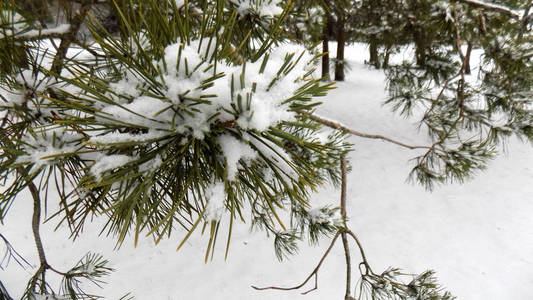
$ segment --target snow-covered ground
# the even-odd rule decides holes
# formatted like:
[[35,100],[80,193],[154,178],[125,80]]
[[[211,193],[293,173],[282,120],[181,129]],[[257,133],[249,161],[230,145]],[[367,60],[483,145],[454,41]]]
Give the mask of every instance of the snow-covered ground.
[[[351,228],[359,235],[375,272],[394,265],[409,272],[418,273],[430,268],[436,270],[441,283],[461,300],[494,300],[499,299],[528,300],[533,298],[533,147],[512,138],[507,145],[505,153],[490,163],[489,169],[462,185],[457,184],[440,187],[431,193],[405,181],[412,165],[409,161],[416,153],[385,142],[351,137],[356,149],[348,157],[353,168],[348,178],[348,210]],[[130,291],[136,299],[212,299],[216,300],[263,299],[333,299],[343,299],[345,268],[341,242],[337,243],[318,275],[318,290],[304,296],[298,291],[256,291],[249,285],[272,285],[291,286],[300,283],[313,269],[329,242],[324,239],[317,247],[302,242],[299,254],[283,262],[276,261],[271,238],[267,239],[263,233],[250,233],[247,225],[237,227],[234,232],[228,260],[224,261],[224,243],[220,241],[214,260],[207,264],[202,263],[206,240],[197,232],[178,253],[175,249],[184,234],[180,232],[156,246],[148,239],[142,240],[135,249],[131,240],[116,250],[113,239],[97,235],[104,220],[97,219],[76,242],[67,239],[67,231],[63,228],[53,233],[54,221],[41,227],[49,263],[58,269],[67,270],[88,251],[102,253],[117,271],[106,278],[107,284],[93,291],[110,299],[116,299]],[[381,106],[385,97],[383,72],[366,68],[362,63],[368,54],[362,46],[348,47],[346,55],[352,67],[345,82],[337,84],[338,88],[325,97],[318,113],[360,131],[385,135],[412,144],[429,143],[423,133],[418,133],[413,121],[393,114],[388,107]],[[24,257],[34,264],[38,263],[30,227],[32,200],[23,194],[16,202],[0,230]],[[27,281],[34,270],[23,270],[12,262],[6,270],[0,270],[0,279],[15,298],[20,297]],[[338,204],[339,191],[329,186],[313,195],[312,204]],[[357,260],[356,251],[352,251],[353,260]]]

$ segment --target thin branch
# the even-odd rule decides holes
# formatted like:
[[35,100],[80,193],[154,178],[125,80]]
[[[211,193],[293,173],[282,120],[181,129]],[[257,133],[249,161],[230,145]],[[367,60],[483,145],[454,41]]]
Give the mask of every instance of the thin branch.
[[[347,226],[346,199],[346,187],[347,183],[346,174],[346,159],[344,155],[340,159],[341,179],[341,215],[343,219],[344,227],[347,230]],[[351,259],[348,240],[345,229],[341,234],[344,249],[346,264],[346,279],[345,300],[347,300],[351,298],[350,294],[351,290]]]
[[14,259],[17,264],[22,268],[25,269],[27,265],[28,266],[32,266],[31,265],[20,253],[19,254],[13,246],[4,235],[0,233],[0,237],[4,242],[6,246],[6,252],[3,257],[0,261],[0,270],[4,270],[3,269],[2,265],[4,265],[4,261],[6,266],[8,265],[11,259]]
[[51,66],[50,71],[58,76],[60,75],[62,70],[67,51],[71,44],[76,40],[76,36],[81,26],[93,3],[93,1],[85,1],[82,5],[78,13],[74,17],[70,25],[70,27],[61,40],[61,42],[54,58]]
[[[320,268],[326,257],[327,257],[335,243],[341,232],[339,232],[341,231],[337,232],[329,246],[317,265],[307,278],[300,284],[296,286],[284,288],[284,287],[271,286],[267,287],[262,287],[250,286],[253,288],[257,290],[266,290],[270,289],[279,290],[294,290],[299,289],[305,285],[314,275],[315,279]],[[304,294],[316,289],[317,287],[317,280],[315,280],[315,287],[312,289],[303,293]]]
[[33,233],[41,267],[43,266],[47,267],[48,266],[43,246],[41,237],[40,236],[40,229],[41,205],[41,201],[38,189],[32,181],[27,184],[33,198],[33,206],[32,227]]
[[298,113],[305,115],[312,120],[322,124],[331,128],[337,129],[353,135],[365,138],[374,139],[378,139],[382,140],[404,147],[412,150],[415,149],[429,149],[432,147],[426,146],[415,146],[406,144],[381,135],[369,134],[364,133],[351,129],[340,123],[315,114],[302,111],[298,111]]
[[519,13],[505,6],[487,2],[476,0],[449,0],[453,3],[455,2],[459,2],[473,6],[477,8],[494,11],[505,14],[513,18],[520,19],[521,17]]
[[360,252],[363,262],[362,262],[365,266],[367,275],[369,273],[370,273],[374,274],[368,262],[365,254],[364,249],[356,234],[351,231],[350,229],[346,228],[345,231],[347,233],[354,239],[360,251]]

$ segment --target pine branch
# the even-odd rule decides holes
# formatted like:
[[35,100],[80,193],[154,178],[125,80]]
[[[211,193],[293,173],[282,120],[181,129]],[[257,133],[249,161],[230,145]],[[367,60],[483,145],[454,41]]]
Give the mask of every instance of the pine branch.
[[415,146],[406,144],[381,135],[369,134],[363,133],[347,127],[339,122],[331,120],[321,116],[303,111],[298,111],[298,113],[305,115],[314,121],[322,124],[331,128],[341,130],[347,133],[357,136],[365,138],[374,139],[379,139],[401,146],[412,150],[417,149],[432,149],[428,146]]

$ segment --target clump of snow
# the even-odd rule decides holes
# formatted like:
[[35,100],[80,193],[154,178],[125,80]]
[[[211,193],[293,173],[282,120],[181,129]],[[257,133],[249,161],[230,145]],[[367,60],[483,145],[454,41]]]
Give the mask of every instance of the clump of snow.
[[87,264],[83,265],[82,269],[81,267],[81,272],[88,274],[92,274],[95,273],[96,269],[96,265],[92,262],[88,262]]
[[207,201],[206,211],[205,215],[208,220],[215,221],[219,221],[221,218],[225,210],[225,205],[226,195],[224,182],[220,181],[207,187],[205,194]]
[[185,5],[185,0],[175,0],[176,7],[179,8],[180,8]]
[[239,161],[244,160],[244,161],[249,160],[255,159],[257,157],[257,153],[247,144],[228,134],[226,134],[219,137],[218,141],[223,153],[226,160],[227,168],[227,179],[231,181],[235,180],[238,170]]
[[[105,122],[140,125],[147,128],[192,135],[195,139],[204,139],[205,133],[211,131],[211,125],[217,122],[236,121],[237,125],[243,129],[251,129],[263,131],[281,122],[294,120],[294,112],[289,112],[290,104],[286,100],[291,98],[303,83],[303,76],[309,72],[310,68],[307,64],[312,58],[303,47],[290,44],[275,49],[265,57],[265,62],[261,59],[254,62],[247,62],[241,67],[227,65],[222,62],[218,63],[216,69],[208,62],[215,49],[215,43],[205,39],[183,43],[179,41],[166,47],[164,51],[164,58],[156,62],[156,68],[161,70],[160,81],[163,85],[161,97],[143,95],[143,90],[149,89],[146,82],[130,71],[124,73],[124,78],[109,85],[113,92],[109,95],[116,103],[99,103],[102,113],[107,114],[98,120]],[[235,115],[231,113],[235,111],[235,107],[239,108]],[[293,69],[289,73],[287,66]]]
[[114,91],[117,95],[130,96],[135,97],[139,96],[141,92],[139,87],[142,81],[131,72],[126,71],[123,75],[124,77],[120,80],[118,82],[114,82],[109,84],[110,89]]
[[155,158],[148,161],[144,163],[139,166],[139,171],[144,172],[155,172],[160,167],[163,162],[160,155],[157,155]]
[[28,31],[21,34],[20,35],[21,37],[28,38],[36,37],[41,35],[62,34],[67,33],[70,29],[71,24],[61,24],[53,28],[41,29],[33,29]]
[[96,177],[96,181],[101,181],[103,174],[107,171],[109,171],[122,166],[139,158],[125,155],[118,154],[116,155],[109,155],[105,156],[103,155],[92,165],[90,169],[90,173]]
[[105,118],[112,118],[107,120],[108,122],[122,124],[130,124],[155,129],[167,129],[168,125],[164,120],[165,117],[172,119],[172,115],[169,110],[162,113],[160,113],[171,105],[159,100],[159,99],[147,96],[140,96],[130,103],[122,105],[110,105],[102,109],[101,112],[107,114],[107,116],[102,116],[102,118],[105,122]]
[[[242,72],[245,77],[245,86],[242,86],[236,93],[244,99],[250,99],[246,104],[241,115],[237,121],[240,127],[247,129],[254,129],[262,131],[283,121],[289,121],[294,120],[295,114],[288,109],[290,104],[284,101],[291,98],[303,80],[302,76],[310,71],[312,67],[308,63],[312,58],[310,54],[304,47],[294,44],[285,44],[275,49],[268,55],[264,70],[262,70],[263,60],[246,64],[246,70]],[[286,61],[291,58],[295,64],[291,72],[285,72]],[[237,79],[242,74],[238,74]]]
[[273,16],[279,15],[284,11],[280,6],[281,0],[230,0],[237,5],[237,10],[240,15],[246,15],[252,13],[262,16],[275,17]]
[[338,210],[333,210],[326,208],[314,208],[308,211],[308,218],[312,224],[329,224],[339,226],[342,224],[342,218]]
[[36,134],[35,136],[29,135],[25,136],[21,139],[25,145],[21,148],[26,154],[18,157],[15,163],[28,163],[33,164],[31,172],[35,171],[46,165],[53,165],[57,163],[59,159],[68,154],[74,152],[80,147],[75,145],[81,138],[80,134],[68,133],[58,129],[51,129],[51,130]]
[[131,133],[123,132],[125,133],[115,132],[107,133],[103,135],[93,136],[88,139],[87,144],[94,145],[104,145],[124,143],[131,142],[136,142],[153,140],[158,138],[164,136],[165,132],[163,131],[151,130],[146,133],[135,134]]

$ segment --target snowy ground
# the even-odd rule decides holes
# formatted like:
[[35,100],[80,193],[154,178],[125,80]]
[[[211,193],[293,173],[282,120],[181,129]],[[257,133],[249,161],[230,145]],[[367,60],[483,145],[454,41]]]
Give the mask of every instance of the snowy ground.
[[[460,300],[533,299],[533,162],[533,148],[516,140],[509,141],[505,153],[491,163],[489,169],[463,185],[447,185],[429,193],[421,187],[405,182],[411,166],[409,160],[417,153],[381,141],[350,138],[356,147],[349,157],[353,169],[348,178],[348,210],[352,229],[357,232],[366,249],[368,258],[376,271],[392,265],[417,274],[429,268],[436,270],[441,282]],[[42,231],[49,262],[59,269],[68,269],[88,251],[103,253],[117,271],[110,276],[102,290],[93,290],[109,299],[116,299],[130,291],[136,299],[214,299],[218,300],[261,299],[303,299],[342,299],[344,292],[344,259],[341,242],[337,244],[320,271],[318,290],[304,296],[297,291],[255,291],[249,285],[296,285],[311,272],[329,242],[325,240],[313,248],[302,242],[300,254],[280,263],[275,258],[272,242],[261,234],[249,234],[247,225],[237,228],[233,235],[229,259],[225,262],[222,241],[212,263],[203,264],[205,240],[196,233],[178,253],[174,250],[184,234],[178,234],[155,247],[147,238],[135,249],[130,241],[115,251],[113,239],[97,236],[103,220],[96,220],[75,243],[66,239],[65,229],[53,233],[54,223],[44,225]],[[349,47],[346,55],[353,66],[345,81],[325,99],[319,114],[338,120],[356,130],[384,135],[413,144],[427,143],[426,136],[418,133],[412,121],[397,116],[381,105],[385,97],[384,76],[380,71],[370,70],[362,64],[367,52],[361,47]],[[29,262],[37,263],[29,221],[32,204],[29,197],[19,197],[0,230]],[[0,279],[15,298],[20,296],[29,277],[35,270],[22,270],[12,262],[6,270],[0,270]],[[338,203],[339,191],[327,187],[313,197],[313,203]],[[356,252],[352,251],[353,259],[357,259]]]

